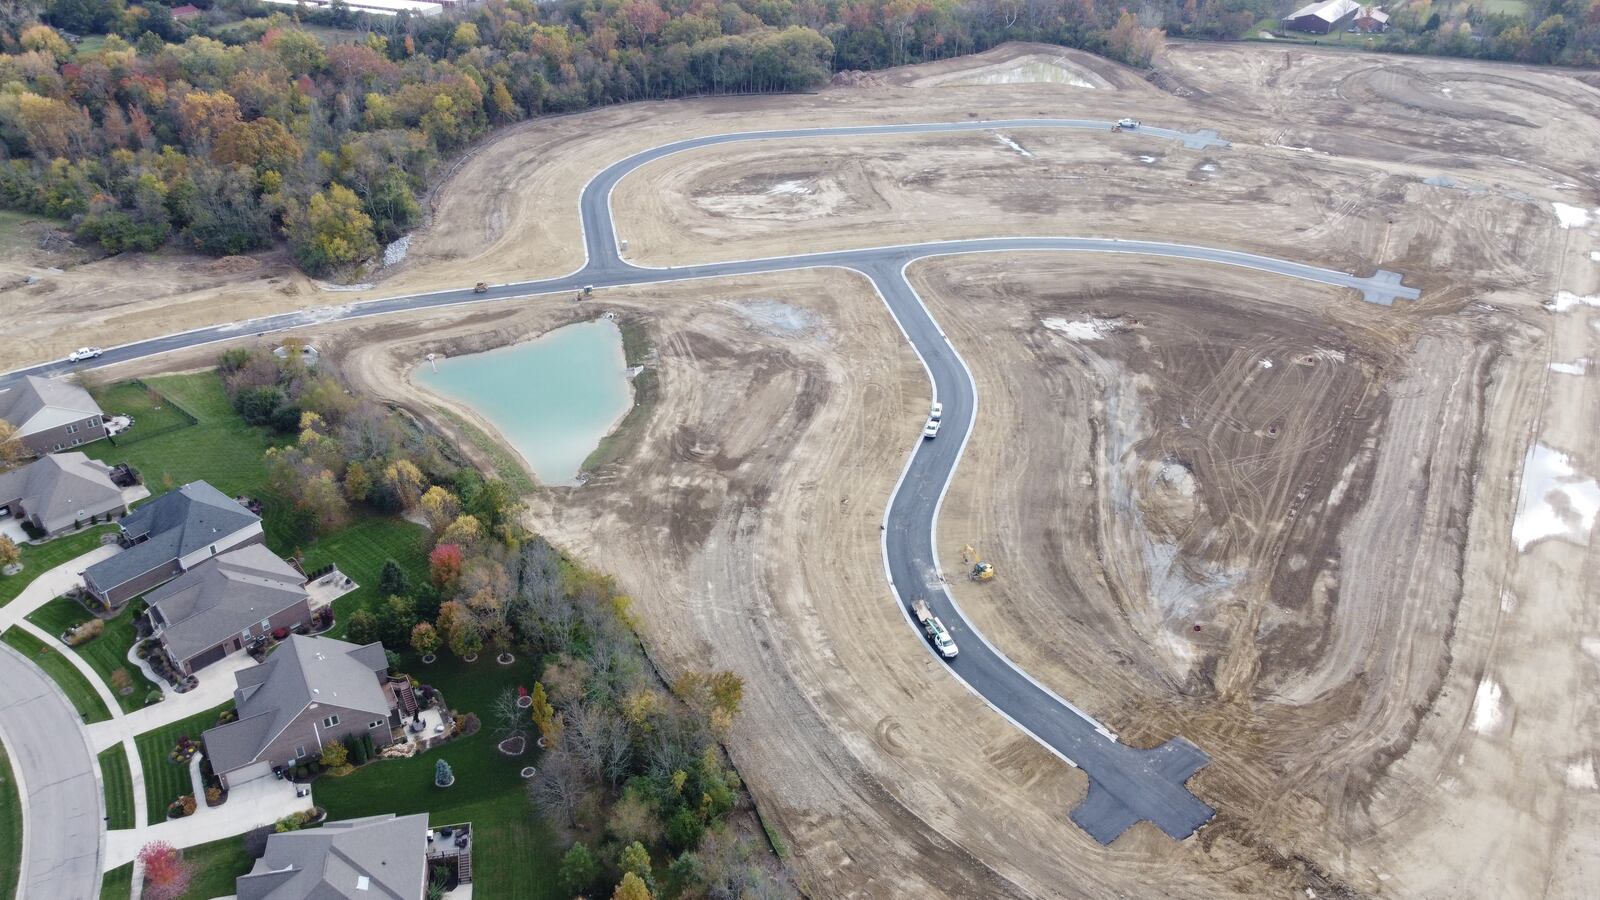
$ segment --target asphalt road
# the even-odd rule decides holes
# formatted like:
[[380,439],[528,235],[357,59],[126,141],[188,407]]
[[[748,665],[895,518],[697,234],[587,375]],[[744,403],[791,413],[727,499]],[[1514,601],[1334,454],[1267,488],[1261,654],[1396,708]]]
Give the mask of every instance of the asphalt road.
[[[924,596],[948,627],[962,651],[948,668],[959,680],[1026,733],[1090,776],[1090,793],[1071,818],[1102,843],[1109,843],[1138,820],[1149,820],[1176,839],[1186,838],[1214,814],[1183,785],[1208,760],[1203,752],[1180,737],[1147,751],[1121,745],[1110,731],[1032,679],[977,633],[941,585],[934,554],[938,509],[977,417],[976,388],[964,364],[903,276],[903,268],[919,258],[980,252],[1099,252],[1175,258],[1210,265],[1230,265],[1357,291],[1366,301],[1385,305],[1418,298],[1418,290],[1402,285],[1400,275],[1382,270],[1363,276],[1238,251],[1163,242],[1094,237],[1005,237],[860,249],[667,268],[640,268],[621,259],[610,203],[611,191],[629,172],[673,154],[720,144],[890,134],[1069,128],[1106,132],[1111,122],[1062,119],[1022,120],[798,129],[705,136],[647,150],[608,166],[584,187],[579,204],[588,262],[577,272],[557,278],[492,286],[484,295],[466,289],[384,299],[265,317],[112,347],[90,365],[97,367],[204,344],[318,324],[438,307],[599,288],[830,266],[857,270],[871,278],[927,368],[937,398],[944,403],[944,427],[938,439],[917,442],[885,515],[883,547],[886,571],[904,613],[911,599]],[[1144,126],[1138,132],[1198,149],[1229,146],[1212,131],[1186,132]],[[74,368],[58,361],[0,375],[0,386],[22,374],[56,375]],[[922,639],[908,614],[908,626]]]
[[100,852],[103,827],[102,794],[81,720],[53,680],[7,644],[0,648],[0,736],[20,777],[24,809],[23,858],[18,898],[91,898],[100,895]]

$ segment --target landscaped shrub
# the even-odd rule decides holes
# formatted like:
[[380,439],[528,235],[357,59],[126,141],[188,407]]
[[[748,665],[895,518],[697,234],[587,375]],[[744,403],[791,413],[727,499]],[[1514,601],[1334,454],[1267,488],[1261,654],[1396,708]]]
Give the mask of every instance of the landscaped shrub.
[[101,636],[104,631],[105,625],[104,621],[97,618],[92,618],[70,630],[65,637],[65,641],[69,646],[76,647],[82,646]]
[[214,807],[220,803],[222,799],[222,792],[220,788],[216,787],[208,787],[205,792],[206,801],[208,806]]
[[164,697],[163,692],[158,688],[153,688],[146,694],[145,701],[146,706],[162,701]]

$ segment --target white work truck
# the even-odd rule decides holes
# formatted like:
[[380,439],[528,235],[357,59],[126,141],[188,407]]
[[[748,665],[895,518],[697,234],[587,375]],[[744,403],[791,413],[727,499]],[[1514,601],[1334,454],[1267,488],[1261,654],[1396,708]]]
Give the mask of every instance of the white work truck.
[[911,605],[913,615],[934,648],[943,658],[951,659],[957,656],[959,651],[945,626],[933,613],[925,600],[919,597]]

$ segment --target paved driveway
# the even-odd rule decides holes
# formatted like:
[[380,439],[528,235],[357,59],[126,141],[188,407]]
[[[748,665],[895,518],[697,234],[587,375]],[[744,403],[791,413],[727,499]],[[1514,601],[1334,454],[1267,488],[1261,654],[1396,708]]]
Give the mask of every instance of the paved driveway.
[[0,722],[0,733],[11,756],[21,790],[24,812],[23,856],[19,898],[91,898],[99,896],[103,809],[96,762],[91,754],[78,716],[52,681],[13,649],[0,643]]

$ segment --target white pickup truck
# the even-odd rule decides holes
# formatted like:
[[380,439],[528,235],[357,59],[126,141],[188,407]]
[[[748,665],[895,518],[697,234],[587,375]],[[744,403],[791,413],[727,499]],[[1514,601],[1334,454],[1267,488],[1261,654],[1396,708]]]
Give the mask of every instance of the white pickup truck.
[[945,626],[933,613],[924,599],[918,598],[911,605],[913,614],[928,639],[937,652],[945,659],[955,658],[959,651]]
[[103,355],[103,350],[98,347],[83,347],[71,352],[67,358],[68,362],[77,362],[92,359]]
[[1140,124],[1139,120],[1132,118],[1126,117],[1119,120],[1117,124],[1120,128],[1127,130],[1140,128]]

